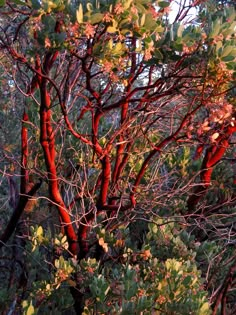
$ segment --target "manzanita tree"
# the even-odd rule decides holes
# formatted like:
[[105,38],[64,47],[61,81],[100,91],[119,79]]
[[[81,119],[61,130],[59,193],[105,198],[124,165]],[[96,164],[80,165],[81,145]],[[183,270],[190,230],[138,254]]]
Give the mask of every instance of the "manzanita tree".
[[[56,263],[56,268],[64,272],[55,278],[56,288],[73,274],[70,286],[78,315],[92,304],[86,304],[86,292],[91,292],[90,298],[96,298],[97,291],[86,282],[93,276],[96,280],[93,285],[102,288],[103,303],[111,287],[111,283],[106,279],[110,271],[101,276],[100,271],[107,261],[122,266],[128,263],[129,267],[117,267],[117,271],[133,283],[136,257],[144,267],[148,258],[160,284],[163,276],[152,260],[156,249],[146,248],[153,232],[153,226],[141,228],[141,222],[151,222],[160,228],[173,221],[178,231],[193,234],[200,243],[213,237],[215,242],[214,230],[221,235],[227,234],[227,241],[235,236],[229,217],[236,215],[232,207],[235,203],[233,153],[233,135],[236,130],[234,105],[235,51],[235,12],[232,4],[209,1],[180,2],[174,20],[170,22],[171,1],[128,0],[106,1],[15,1],[1,2],[1,25],[0,44],[2,81],[1,88],[4,96],[2,118],[3,123],[2,142],[2,175],[9,182],[12,213],[5,229],[2,228],[1,246],[5,246],[16,229],[21,219],[37,216],[40,224],[44,222],[55,239],[54,225],[59,223],[49,217],[50,211],[56,210],[60,220],[61,232],[68,242],[68,252],[79,269],[67,268],[67,263],[62,256]],[[214,315],[220,304],[224,315],[230,298],[227,294],[234,283],[235,253],[230,252],[225,273],[217,282],[218,288],[211,295]],[[41,227],[28,231],[28,223],[19,234],[26,236],[38,246],[45,240]],[[109,312],[108,306],[117,303],[111,311],[116,313],[126,306],[112,296],[104,309],[92,309],[94,313]],[[5,123],[8,117],[15,121],[19,141],[15,142],[6,132],[10,125]],[[149,311],[156,308],[156,303],[162,304],[161,295],[144,303]],[[136,287],[130,297],[147,297],[153,294]],[[126,251],[129,246],[124,237],[132,241],[138,253],[129,255]],[[166,255],[166,269],[170,269],[175,257]],[[203,305],[197,304],[196,309],[210,312],[203,299]],[[172,269],[182,275],[182,263]],[[227,169],[227,176],[221,180],[216,178],[222,177],[223,166]],[[158,310],[167,314],[172,310],[166,306]],[[46,299],[44,290],[38,306]],[[182,279],[187,287],[192,282]],[[175,301],[173,293],[168,299]],[[48,282],[47,292],[52,292]],[[189,270],[188,278],[195,267]],[[145,237],[149,229],[149,239]],[[53,262],[57,254],[52,257]]]

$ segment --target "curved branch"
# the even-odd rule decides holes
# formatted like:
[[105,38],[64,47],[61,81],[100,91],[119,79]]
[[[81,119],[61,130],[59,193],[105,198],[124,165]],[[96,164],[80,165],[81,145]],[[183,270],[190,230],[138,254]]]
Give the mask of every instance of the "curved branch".
[[139,184],[145,173],[147,168],[148,167],[151,160],[157,153],[160,153],[163,147],[168,144],[172,141],[176,139],[177,135],[181,132],[186,125],[190,117],[198,110],[201,105],[198,105],[194,110],[187,114],[186,114],[177,130],[154,147],[154,148],[149,154],[144,161],[139,172],[136,177],[135,184],[134,182],[133,188],[130,194],[130,199],[133,206],[137,205],[136,204],[135,193]]

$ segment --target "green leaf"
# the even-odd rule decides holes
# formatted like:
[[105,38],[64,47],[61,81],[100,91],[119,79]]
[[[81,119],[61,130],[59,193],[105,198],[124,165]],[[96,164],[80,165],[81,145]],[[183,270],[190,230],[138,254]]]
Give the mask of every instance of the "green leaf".
[[0,0],[0,7],[5,5],[6,1],[5,3],[5,0]]
[[169,296],[171,301],[175,300],[174,299],[174,293],[172,292],[170,292]]
[[67,35],[65,32],[60,33],[56,34],[55,35],[55,40],[57,44],[61,44],[64,43]]
[[81,3],[79,6],[79,8],[76,12],[76,16],[78,23],[83,23],[83,8]]
[[131,30],[129,29],[122,29],[121,32],[122,35],[127,35],[131,33]]
[[32,301],[26,312],[26,315],[31,315],[35,314],[34,307],[32,304]]
[[158,6],[161,8],[164,8],[169,7],[170,3],[165,1],[160,1],[162,2],[158,2]]
[[91,12],[93,10],[93,6],[89,1],[86,6],[88,11]]
[[137,0],[134,2],[142,4],[146,4],[146,5],[150,3],[150,0]]
[[32,6],[32,8],[36,10],[40,9],[41,6],[38,0],[31,0]]
[[54,242],[56,246],[57,245],[60,245],[62,243],[57,239],[59,238],[55,238]]
[[96,13],[92,15],[91,14],[90,20],[91,24],[96,24],[101,22],[103,18],[103,14],[101,13]]
[[155,20],[153,19],[152,14],[149,13],[147,14],[146,15],[144,26],[145,28],[151,31],[155,30],[157,28],[157,24]]
[[190,284],[192,280],[192,276],[189,275],[183,280],[182,284],[186,287],[190,285],[188,284]]
[[31,0],[32,5],[32,9],[37,10],[39,10],[41,6],[38,0]]
[[112,33],[119,31],[118,30],[117,25],[118,27],[118,24],[114,18],[112,21],[112,26],[108,26],[107,31],[107,32]]
[[156,32],[161,33],[164,31],[164,27],[162,25],[158,25],[155,30]]
[[131,26],[130,21],[128,18],[124,18],[126,19],[122,19],[119,24],[119,28],[121,29],[122,28],[126,28]]
[[228,62],[226,63],[227,69],[232,70],[234,70],[235,69],[236,71],[236,63],[234,62]]
[[[14,3],[20,5],[24,5],[25,7],[26,3],[25,2],[18,0],[13,0]],[[6,0],[4,0],[4,1],[5,1]]]
[[158,228],[156,224],[153,224],[152,227],[152,231],[155,235],[158,231]]
[[134,0],[126,0],[123,5],[124,9],[126,10],[130,8],[131,4],[133,1]]
[[211,32],[209,36],[211,38],[213,38],[219,34],[221,28],[221,24],[220,20],[216,20],[216,22],[214,22],[212,31]]
[[55,266],[58,270],[60,266],[59,260],[57,258],[54,263]]
[[36,236],[41,236],[43,234],[43,230],[42,226],[39,226],[36,233]]
[[206,302],[201,306],[199,313],[199,315],[205,315],[209,314],[209,309],[210,311],[209,304],[210,303]]
[[60,256],[59,259],[59,263],[60,267],[62,267],[63,268],[65,264],[65,261],[63,256]]
[[224,47],[222,52],[221,57],[223,57],[227,56],[231,53],[234,48],[234,46],[227,46],[225,47]]
[[111,39],[107,42],[106,47],[107,48],[110,50],[112,50],[113,46],[113,40]]
[[143,26],[145,22],[146,16],[146,14],[144,13],[141,18],[140,22],[140,26]]
[[184,26],[182,23],[178,28],[177,33],[177,37],[182,37],[182,34],[184,30]]
[[103,46],[102,43],[99,42],[97,43],[93,46],[93,54],[96,55],[96,56],[101,54],[103,50]]
[[123,44],[119,42],[114,46],[114,48],[112,50],[112,54],[117,55],[122,55],[124,51],[124,47],[125,48]]
[[163,58],[163,56],[159,49],[156,49],[154,52],[155,57],[159,59],[160,60],[164,59]]
[[218,56],[221,54],[222,48],[221,50],[222,46],[222,41],[218,41],[216,45],[216,49]]
[[236,11],[234,10],[230,10],[228,18],[229,21],[235,21],[236,17]]
[[228,56],[222,57],[221,60],[225,62],[229,62],[235,60],[235,56],[229,55]]
[[64,243],[67,241],[67,236],[65,234],[61,240],[62,245]]
[[236,21],[235,21],[233,22],[232,22],[226,26],[224,30],[223,29],[221,33],[225,36],[225,37],[231,35],[235,33]]
[[177,51],[183,51],[183,44],[182,43],[174,42],[173,44],[173,48]]
[[42,18],[42,22],[45,26],[47,30],[48,31],[52,29],[54,30],[56,22],[55,18],[53,16],[48,14],[49,15],[43,15]]
[[112,33],[114,33],[118,31],[116,27],[112,26],[110,26],[107,28],[107,32]]
[[139,12],[143,14],[147,12],[146,8],[141,4],[140,3],[136,3],[136,8],[137,8]]

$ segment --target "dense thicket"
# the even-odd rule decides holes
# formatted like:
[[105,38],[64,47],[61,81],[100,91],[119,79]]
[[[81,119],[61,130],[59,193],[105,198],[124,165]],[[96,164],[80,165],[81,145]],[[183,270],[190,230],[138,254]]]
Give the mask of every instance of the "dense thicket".
[[236,26],[234,4],[229,1],[181,1],[177,6],[168,1],[131,0],[127,1],[28,1],[0,1],[0,63],[1,78],[0,145],[1,203],[0,248],[1,280],[0,301],[3,314],[65,313],[94,314],[235,314],[236,257],[235,246],[235,125],[235,30]]

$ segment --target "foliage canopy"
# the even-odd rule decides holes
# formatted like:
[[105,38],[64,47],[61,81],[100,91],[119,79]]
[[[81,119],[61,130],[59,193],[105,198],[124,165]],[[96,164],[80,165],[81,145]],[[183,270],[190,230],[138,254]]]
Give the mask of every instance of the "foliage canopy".
[[[170,22],[172,1],[126,0],[66,1],[62,0],[0,1],[0,65],[1,77],[0,148],[1,196],[3,205],[1,209],[1,265],[5,268],[1,278],[5,279],[0,294],[4,311],[27,314],[72,311],[72,305],[77,314],[210,314],[234,314],[235,310],[235,204],[235,87],[236,65],[235,31],[236,27],[234,4],[229,1],[180,1],[174,20]],[[5,261],[11,261],[9,269]]]

